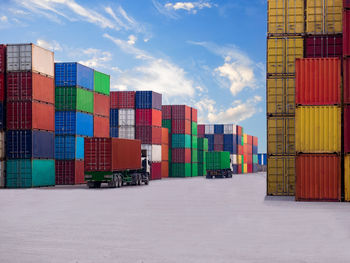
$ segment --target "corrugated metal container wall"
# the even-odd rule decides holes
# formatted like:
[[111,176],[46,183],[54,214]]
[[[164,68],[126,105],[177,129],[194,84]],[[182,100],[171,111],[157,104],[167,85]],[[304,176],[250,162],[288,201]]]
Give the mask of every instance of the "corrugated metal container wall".
[[191,120],[192,122],[196,122],[197,124],[198,117],[198,113],[197,109],[191,108]]
[[55,159],[60,160],[84,159],[84,139],[83,137],[75,136],[60,136],[56,135],[55,138]]
[[136,126],[136,137],[134,138],[141,140],[142,143],[145,144],[161,144],[161,135],[162,131],[160,127],[144,126]]
[[304,41],[305,45],[304,50],[305,48],[305,58],[338,57],[342,58],[343,50],[343,39],[341,35],[331,35],[319,36],[316,35],[312,36],[306,36]]
[[350,104],[350,58],[344,58],[343,61],[343,91],[344,103]]
[[308,58],[306,59],[296,59],[296,79],[295,100],[297,105],[336,105],[341,103],[341,64],[339,58]]
[[47,76],[54,77],[54,53],[46,49],[40,47],[33,44],[11,44],[7,46],[7,72],[26,71],[31,71],[42,74]]
[[215,124],[214,127],[214,134],[224,134],[224,125],[220,124]]
[[110,109],[110,127],[118,127],[119,125],[119,118],[118,109]]
[[136,91],[136,97],[135,95],[136,101],[135,105],[136,109],[156,109],[161,110],[162,104],[162,95],[158,93],[151,91]]
[[330,0],[326,1],[312,0],[307,0],[306,3],[306,33],[311,34],[333,34],[342,33],[342,6],[343,8],[342,0]]
[[133,109],[119,109],[118,113],[119,115],[119,125],[122,126],[134,126],[135,124],[135,110]]
[[191,134],[191,121],[187,120],[174,120],[173,118],[172,123],[172,127],[171,132],[174,134]]
[[94,108],[94,114],[97,115],[105,117],[109,117],[110,111],[110,97],[106,95],[95,93],[94,94],[94,104],[93,102]]
[[295,156],[271,156],[268,158],[267,165],[268,174],[267,181],[267,195],[279,196],[283,196],[285,195],[290,196],[294,196],[295,192]]
[[2,103],[5,99],[5,87],[6,83],[4,82],[6,82],[5,78],[5,74],[4,73],[0,73],[0,100]]
[[345,201],[349,202],[350,200],[350,156],[348,153],[344,158],[344,197]]
[[93,90],[94,86],[94,70],[78,63],[55,63],[55,87],[71,87],[76,86],[90,90]]
[[94,92],[84,89],[75,87],[55,87],[55,105],[56,111],[80,111],[90,113],[94,113]]
[[110,76],[106,74],[94,70],[94,90],[96,93],[100,93],[108,96],[109,98],[110,92]]
[[147,154],[149,161],[154,162],[161,162],[162,160],[162,152],[161,145],[143,144],[141,144],[141,149],[147,151]]
[[165,161],[162,161],[161,164],[161,174],[162,178],[168,178],[169,176],[169,162]]
[[350,153],[350,105],[345,105],[344,108],[344,124],[343,122],[344,128],[344,152],[346,153]]
[[97,116],[95,116],[93,117],[94,123],[93,127],[94,131],[94,137],[109,137],[109,118]]
[[345,56],[349,56],[350,54],[350,10],[344,10],[343,13],[343,55]]
[[162,105],[162,119],[165,120],[169,120],[173,117],[171,116],[172,114],[171,115],[172,111],[172,106],[170,105]]
[[10,72],[6,74],[7,79],[6,100],[9,101],[27,101],[36,100],[53,104],[55,103],[54,79],[50,77],[46,77],[42,75],[36,73],[28,72]]
[[172,119],[175,120],[187,120],[191,121],[191,108],[185,105],[172,105]]
[[162,178],[161,162],[152,162],[151,165],[151,172],[150,179],[153,180],[158,180]]
[[214,134],[214,125],[212,124],[206,124],[205,127],[205,135]]
[[118,132],[119,138],[130,139],[135,139],[135,126],[120,126]]
[[202,125],[198,124],[197,127],[198,138],[204,138],[205,132],[205,125]]
[[350,7],[350,0],[343,0],[343,7],[349,9]]
[[0,188],[4,188],[5,187],[5,183],[6,179],[5,168],[6,162],[4,161],[0,161]]
[[236,131],[237,129],[236,125],[230,124],[225,124],[224,127],[224,134],[230,134],[228,135],[236,134]]
[[294,117],[270,117],[267,121],[267,125],[268,127],[267,132],[268,142],[267,146],[268,154],[273,155],[295,155],[295,121]]
[[59,135],[75,135],[88,136],[93,137],[93,131],[94,125],[93,116],[89,114],[79,112],[71,111],[56,111],[55,116],[55,133]]
[[334,155],[298,155],[296,158],[296,190],[295,199],[298,201],[340,201],[341,197],[341,160],[340,156]]
[[172,160],[170,160],[174,163],[191,163],[191,150],[189,147],[188,149],[182,148],[176,148],[172,149]]
[[6,157],[5,138],[5,132],[0,132],[0,159],[4,159]]
[[6,45],[2,45],[1,43],[0,48],[0,72],[1,74],[6,72]]
[[56,176],[56,185],[66,185],[83,184],[85,183],[84,174],[84,161],[74,160],[56,160],[55,162]]
[[301,106],[296,109],[296,121],[295,126],[296,152],[303,153],[341,153],[341,111],[340,107],[332,106]]
[[169,133],[167,128],[162,128],[162,145],[169,145]]
[[110,91],[111,108],[114,109],[125,109],[129,108],[130,109],[134,109],[135,107],[135,96],[136,92],[132,91],[112,91],[111,93]]
[[154,126],[161,127],[162,125],[162,112],[158,110],[150,109],[136,109],[136,125],[145,126]]

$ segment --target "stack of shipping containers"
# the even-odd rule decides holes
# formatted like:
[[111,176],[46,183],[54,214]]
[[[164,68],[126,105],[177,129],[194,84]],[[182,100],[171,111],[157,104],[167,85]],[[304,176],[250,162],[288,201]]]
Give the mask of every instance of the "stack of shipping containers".
[[172,106],[170,105],[162,105],[162,127],[167,129],[168,131],[168,177],[171,177],[172,165],[172,157],[171,153],[172,147],[172,129],[171,131],[172,123],[171,116]]
[[162,154],[161,152],[162,157],[161,170],[161,174],[162,178],[168,178],[169,176],[169,132],[167,128],[162,128],[162,144],[161,148]]
[[237,145],[237,126],[232,124],[225,124],[223,128],[224,129],[223,142],[223,151],[227,151],[231,153],[230,154],[233,170],[233,173],[236,174],[238,173],[238,164]]
[[191,158],[192,172],[191,176],[194,177],[198,176],[198,133],[197,114],[197,110],[193,108],[191,108]]
[[[206,154],[208,151],[208,138],[198,137],[198,149],[197,153],[198,163],[198,176],[206,176],[207,172],[206,171]],[[199,125],[198,126],[199,128]]]
[[10,188],[49,186],[55,185],[54,137],[54,54],[49,51],[32,44],[7,45],[7,67],[6,78],[7,82],[6,101],[6,129],[6,154],[7,158],[6,167],[6,186]]
[[78,63],[55,63],[55,106],[56,110],[55,117],[55,148],[56,170],[56,184],[60,185],[84,183],[84,137],[92,137],[94,134],[94,119],[93,115],[94,111],[94,70]]
[[244,172],[244,146],[243,148],[244,144],[243,127],[237,125],[236,128],[237,146],[237,163],[238,167],[237,172],[239,174],[243,174]]
[[350,202],[350,1],[344,1],[343,20],[343,45],[342,47],[343,69],[343,117],[344,122],[343,123],[343,141],[344,145],[343,149],[344,153],[344,197],[345,201]]
[[[294,195],[295,191],[295,140],[294,136],[295,122],[295,59],[303,57],[304,49],[303,38],[305,31],[305,22],[304,13],[306,0],[288,0],[284,1],[276,0],[268,0],[268,7],[267,65],[267,146],[268,162],[267,185],[267,195]],[[321,1],[306,1],[309,2],[318,3]],[[320,11],[319,7],[314,10]]]
[[5,131],[4,114],[5,102],[6,80],[6,46],[4,45],[0,45],[0,188],[6,187],[5,186]]
[[258,138],[253,136],[252,138],[253,142],[252,147],[252,155],[253,153],[252,158],[253,163],[252,172],[254,173],[258,172],[258,154],[257,156],[258,152]]
[[151,163],[151,180],[161,179],[162,175],[161,174],[162,166],[161,168],[162,154],[161,146],[162,142],[162,95],[158,93],[151,91],[137,91],[135,95],[136,121],[136,134],[135,138],[141,140],[142,145],[141,146],[142,150],[147,150],[148,158]]

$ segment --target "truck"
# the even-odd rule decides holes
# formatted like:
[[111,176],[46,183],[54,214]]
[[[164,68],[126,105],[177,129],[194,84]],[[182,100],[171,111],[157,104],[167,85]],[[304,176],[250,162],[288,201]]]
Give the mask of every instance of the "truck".
[[99,138],[93,137],[84,139],[84,168],[85,180],[89,188],[100,188],[102,183],[106,183],[111,188],[117,188],[127,185],[139,185],[143,184],[148,185],[150,178],[150,163],[147,157],[147,153],[145,150],[141,150],[141,141],[117,138]]
[[233,163],[231,159],[230,152],[222,151],[220,152],[206,152],[206,165],[207,173],[206,177],[207,179],[218,178],[232,178],[233,172]]

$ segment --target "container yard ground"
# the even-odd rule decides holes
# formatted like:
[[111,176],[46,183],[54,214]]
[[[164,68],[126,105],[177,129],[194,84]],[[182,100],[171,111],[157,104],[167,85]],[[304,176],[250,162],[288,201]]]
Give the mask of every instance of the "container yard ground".
[[66,186],[50,188],[15,190],[5,189],[0,191],[0,262],[33,262],[38,263],[45,262],[145,262],[177,262],[308,262],[349,262],[350,254],[350,207],[348,203],[307,203],[295,202],[288,198],[265,198],[266,178],[264,173],[246,175],[238,175],[230,179],[207,180],[203,178],[169,179],[151,182],[150,186],[128,187],[117,189],[88,189],[83,186]]

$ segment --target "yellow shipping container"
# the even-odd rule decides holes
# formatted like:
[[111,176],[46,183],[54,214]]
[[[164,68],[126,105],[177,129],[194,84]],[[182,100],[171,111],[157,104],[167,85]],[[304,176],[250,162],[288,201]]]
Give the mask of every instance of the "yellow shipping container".
[[295,121],[294,117],[269,117],[267,123],[267,136],[268,140],[267,147],[267,153],[270,155],[295,155]]
[[267,43],[267,52],[268,50],[267,59],[267,74],[295,74],[295,59],[303,57],[304,48],[303,39],[302,37],[278,37],[274,38],[268,38]]
[[342,28],[342,13],[343,3],[342,5],[343,0],[307,0],[306,15],[306,32],[309,34],[331,34],[342,33],[343,29]]
[[243,140],[244,144],[247,144],[247,134],[244,134],[243,136]]
[[238,165],[242,164],[242,155],[237,155],[237,164],[240,164]]
[[341,153],[341,111],[340,107],[334,106],[301,106],[296,108],[296,122],[295,127],[296,139],[296,152],[305,153]]
[[267,78],[267,114],[272,115],[284,115],[289,114],[294,115],[295,111],[295,78]]
[[268,0],[268,34],[300,34],[304,33],[304,0]]
[[247,170],[247,164],[244,164],[244,171],[243,171],[246,175],[248,173]]
[[267,167],[267,195],[291,196],[295,196],[295,156],[268,156]]
[[350,200],[350,155],[345,155],[344,162],[344,177],[345,195],[345,201],[349,202]]

